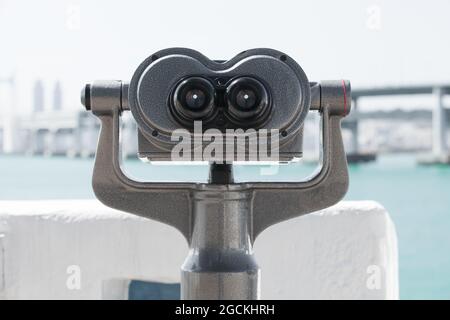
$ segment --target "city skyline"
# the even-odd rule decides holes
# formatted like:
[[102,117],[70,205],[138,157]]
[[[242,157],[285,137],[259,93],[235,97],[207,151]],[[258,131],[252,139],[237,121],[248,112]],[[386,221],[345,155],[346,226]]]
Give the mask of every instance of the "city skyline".
[[[164,47],[187,45],[217,59],[227,59],[247,48],[276,46],[300,61],[312,81],[338,76],[351,79],[354,87],[432,83],[450,83],[450,66],[444,62],[450,54],[450,44],[444,40],[450,27],[450,22],[445,16],[450,6],[446,1],[434,0],[432,5],[418,1],[399,1],[347,1],[343,2],[323,1],[303,3],[284,1],[274,7],[270,1],[259,1],[258,12],[254,12],[253,2],[221,1],[198,1],[194,4],[174,0],[158,3],[157,10],[151,1],[134,1],[126,3],[131,9],[126,17],[122,14],[123,4],[100,1],[66,1],[45,0],[37,2],[1,0],[0,5],[0,31],[5,47],[0,60],[0,77],[17,76],[19,112],[28,112],[31,108],[29,89],[33,82],[40,78],[45,83],[61,81],[64,97],[63,108],[74,109],[79,108],[79,91],[84,83],[98,78],[130,79],[133,71],[142,58]],[[406,104],[411,108],[428,104],[426,99],[416,98],[410,101],[376,100],[370,102],[378,108]],[[196,10],[205,5],[218,15],[197,17]],[[339,16],[334,13],[344,5],[346,9]],[[320,21],[310,12],[322,12]],[[162,17],[173,16],[169,21]]]

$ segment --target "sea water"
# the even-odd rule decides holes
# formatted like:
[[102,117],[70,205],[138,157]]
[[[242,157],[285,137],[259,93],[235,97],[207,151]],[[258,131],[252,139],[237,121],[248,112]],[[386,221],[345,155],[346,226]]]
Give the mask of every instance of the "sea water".
[[[415,157],[410,155],[384,155],[375,162],[350,166],[350,188],[345,200],[376,200],[388,210],[397,230],[399,251],[400,285],[400,295],[402,299],[450,299],[450,166],[420,166],[416,164]],[[0,156],[0,200],[40,199],[77,199],[94,198],[91,186],[93,159],[74,159],[49,157]],[[185,166],[152,165],[142,163],[136,160],[127,160],[123,166],[129,175],[143,180],[162,181],[206,181],[208,170],[206,166],[191,165]],[[235,170],[235,178],[240,181],[262,180],[267,181],[295,181],[311,174],[315,170],[315,165],[299,163],[277,167],[265,166],[237,166]]]

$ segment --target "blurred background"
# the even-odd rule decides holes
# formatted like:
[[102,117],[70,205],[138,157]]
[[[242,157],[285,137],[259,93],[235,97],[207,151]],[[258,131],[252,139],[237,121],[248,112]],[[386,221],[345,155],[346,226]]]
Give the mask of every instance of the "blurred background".
[[[157,1],[17,0],[0,0],[0,37],[2,44],[0,61],[0,200],[94,198],[90,182],[99,126],[95,118],[83,111],[79,97],[82,85],[96,79],[130,79],[137,66],[148,56],[161,49],[174,46],[194,48],[212,59],[228,59],[247,48],[270,47],[287,53],[301,65],[311,81],[345,78],[351,80],[354,95],[352,116],[343,124],[346,149],[349,157],[351,180],[346,200],[376,200],[387,208],[396,226],[399,240],[400,293],[401,299],[450,299],[450,166],[449,107],[450,79],[449,2],[445,0],[415,1],[350,0],[302,2],[298,1],[176,0]],[[130,117],[124,123],[123,149],[126,156],[125,167],[129,174],[144,179],[175,181],[204,181],[207,175],[206,166],[173,167],[141,163],[135,157],[135,125]],[[316,166],[318,150],[318,125],[316,117],[310,117],[305,125],[305,158],[302,162],[264,171],[255,166],[238,166],[236,174],[238,180],[295,180],[310,174]]]

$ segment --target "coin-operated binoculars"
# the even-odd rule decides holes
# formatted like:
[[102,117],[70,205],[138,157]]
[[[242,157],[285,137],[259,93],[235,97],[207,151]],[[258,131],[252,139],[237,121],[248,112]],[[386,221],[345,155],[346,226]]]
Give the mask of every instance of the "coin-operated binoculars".
[[[279,51],[268,49],[256,49],[245,51],[227,61],[213,61],[191,49],[173,48],[160,51],[150,56],[138,67],[130,83],[119,81],[97,81],[85,86],[82,92],[82,104],[100,119],[102,124],[93,174],[93,188],[97,198],[107,206],[168,224],[178,229],[186,238],[190,249],[181,271],[181,296],[185,299],[259,299],[260,271],[253,254],[252,245],[259,234],[273,224],[333,205],[345,195],[348,187],[348,174],[340,127],[341,119],[349,113],[351,104],[350,83],[344,80],[309,82],[301,67],[292,59]],[[210,162],[210,174],[208,183],[186,183],[138,182],[127,177],[120,168],[120,116],[127,111],[131,112],[138,126],[138,157],[152,161],[202,160]],[[309,111],[319,112],[321,116],[321,145],[320,168],[313,177],[301,182],[252,182],[234,183],[231,164],[236,161],[263,160],[287,162],[302,156],[303,123]]]

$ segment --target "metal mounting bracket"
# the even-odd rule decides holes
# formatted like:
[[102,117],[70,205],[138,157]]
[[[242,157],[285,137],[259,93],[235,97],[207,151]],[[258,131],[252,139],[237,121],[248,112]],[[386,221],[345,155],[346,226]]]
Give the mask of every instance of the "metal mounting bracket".
[[[89,106],[94,114],[101,120],[101,128],[93,175],[93,189],[98,199],[107,206],[168,224],[179,230],[187,240],[191,249],[182,269],[182,297],[188,299],[255,299],[259,297],[259,269],[252,254],[252,244],[261,232],[276,223],[328,207],[339,201],[346,193],[348,186],[348,175],[346,155],[344,150],[340,126],[341,120],[349,111],[349,102],[332,103],[336,97],[342,97],[342,92],[322,92],[320,88],[312,86],[313,100],[310,108],[321,113],[321,143],[320,166],[315,174],[305,181],[297,182],[253,182],[220,184],[208,183],[180,183],[140,182],[131,179],[124,174],[121,168],[120,143],[120,115],[127,107],[123,93],[124,87],[119,80],[92,87],[89,93]],[[344,99],[347,99],[343,80],[341,89],[334,85],[333,90],[344,90]],[[324,94],[329,94],[330,98],[324,98]]]

